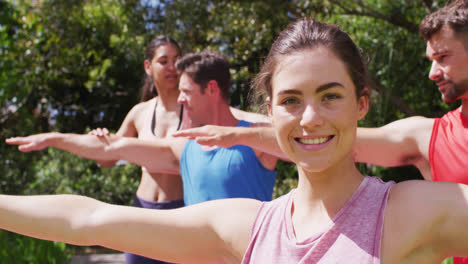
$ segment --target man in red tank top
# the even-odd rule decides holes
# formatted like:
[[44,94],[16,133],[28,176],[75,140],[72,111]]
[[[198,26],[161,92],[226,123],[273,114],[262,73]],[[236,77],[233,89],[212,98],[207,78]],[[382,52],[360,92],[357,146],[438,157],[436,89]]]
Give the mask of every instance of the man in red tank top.
[[[448,103],[461,100],[461,106],[440,118],[433,119],[418,116],[402,119],[391,123],[379,128],[359,128],[355,153],[356,161],[370,163],[382,166],[389,166],[412,165],[416,166],[426,180],[454,182],[468,184],[468,0],[457,0],[437,11],[426,16],[420,24],[420,33],[427,43],[426,56],[433,63],[428,77],[436,83],[444,101]],[[454,257],[454,264],[468,263],[468,258],[458,258]]]

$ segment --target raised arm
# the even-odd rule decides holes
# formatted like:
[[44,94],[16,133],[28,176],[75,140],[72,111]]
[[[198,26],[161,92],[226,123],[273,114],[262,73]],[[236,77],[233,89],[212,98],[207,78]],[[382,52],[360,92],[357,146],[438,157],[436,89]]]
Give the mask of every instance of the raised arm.
[[71,195],[27,196],[9,196],[1,195],[0,200],[0,228],[33,237],[49,240],[60,241],[77,245],[98,245],[145,256],[178,263],[240,263],[248,242],[249,234],[260,202],[253,200],[242,199],[230,200],[221,200],[175,210],[149,210],[140,208],[111,205],[87,197]]
[[434,119],[419,117],[410,117],[393,122],[378,128],[358,128],[355,149],[354,148],[356,162],[364,162],[386,167],[408,165],[416,165],[422,172],[423,166],[428,166],[428,153],[429,145]]
[[92,135],[69,134],[59,133],[46,133],[23,137],[11,138],[6,140],[7,143],[13,145],[19,145],[18,150],[25,152],[40,150],[49,147],[54,147],[74,154],[84,158],[104,160],[116,160],[123,159],[135,164],[146,167],[148,171],[175,174],[179,174],[180,169],[179,164],[181,153],[186,141],[185,139],[176,139],[142,140],[135,138],[122,137],[114,135],[110,135],[99,137]]

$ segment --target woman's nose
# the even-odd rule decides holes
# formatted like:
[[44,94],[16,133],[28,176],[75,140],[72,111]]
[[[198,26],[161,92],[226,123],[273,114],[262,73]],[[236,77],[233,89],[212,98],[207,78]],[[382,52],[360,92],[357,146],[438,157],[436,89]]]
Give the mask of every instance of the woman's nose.
[[316,106],[310,105],[306,105],[304,111],[303,111],[300,123],[301,126],[307,128],[313,128],[319,126],[323,124],[323,118],[318,110]]

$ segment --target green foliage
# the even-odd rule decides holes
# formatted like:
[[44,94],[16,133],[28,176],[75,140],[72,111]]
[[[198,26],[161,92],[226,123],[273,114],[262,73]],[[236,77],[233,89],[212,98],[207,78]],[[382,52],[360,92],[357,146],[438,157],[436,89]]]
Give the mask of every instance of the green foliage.
[[273,1],[175,1],[168,5],[166,11],[165,31],[177,39],[182,41],[183,46],[192,51],[199,51],[207,49],[223,52],[229,59],[231,64],[232,84],[230,100],[231,105],[240,106],[244,109],[249,108],[247,97],[250,91],[250,81],[259,70],[263,58],[267,55],[269,48],[278,34],[290,21],[287,10],[291,8],[289,1]]
[[275,187],[273,193],[273,199],[288,193],[292,189],[297,187],[298,179],[297,168],[295,164],[279,160],[277,166],[277,175]]
[[[137,102],[142,70],[142,53],[146,31],[144,21],[140,19],[142,10],[138,10],[138,4],[133,1],[60,1],[51,0],[34,3],[27,1],[1,1],[0,16],[0,97],[0,134],[4,137],[18,136],[54,130],[65,132],[83,133],[89,127],[102,127],[117,128],[130,108]],[[13,147],[0,144],[2,175],[0,179],[0,192],[5,193],[33,193],[32,189],[48,193],[59,192],[52,187],[60,187],[60,191],[74,190],[108,201],[129,203],[128,188],[134,190],[134,176],[130,179],[117,179],[121,169],[99,170],[93,162],[85,162],[74,160],[69,156],[63,158],[58,155],[43,156],[39,153],[22,154]],[[111,181],[128,182],[125,188],[117,184],[106,189],[106,195],[96,196],[101,193],[101,182]],[[64,176],[63,172],[69,173],[75,180],[61,180]],[[67,163],[70,168],[80,163],[76,170],[66,170]],[[124,175],[130,175],[130,171],[123,171]],[[85,170],[88,165],[95,168]],[[119,195],[113,191],[122,191]],[[52,164],[56,164],[56,168],[52,168]]]
[[445,260],[440,264],[453,264],[453,258],[449,258]]
[[0,263],[31,264],[40,264],[44,263],[57,264],[69,263],[73,255],[71,251],[67,250],[64,243],[41,240],[23,236],[4,231],[0,231]]
[[92,197],[99,200],[111,203],[130,205],[136,191],[140,179],[141,171],[139,167],[135,165],[129,164],[122,167],[100,168],[95,161],[80,158],[64,151],[53,149],[47,149],[47,155],[43,155],[40,159],[33,164],[35,176],[24,190],[24,194],[51,194],[55,193],[72,194],[78,194]]

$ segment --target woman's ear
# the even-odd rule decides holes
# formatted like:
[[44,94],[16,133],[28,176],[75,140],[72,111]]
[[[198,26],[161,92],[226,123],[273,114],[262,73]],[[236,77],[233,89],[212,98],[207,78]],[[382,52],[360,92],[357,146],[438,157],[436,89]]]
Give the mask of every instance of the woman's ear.
[[144,67],[145,71],[148,76],[151,76],[151,62],[148,60],[144,60]]
[[358,100],[358,116],[359,120],[363,119],[367,114],[369,110],[369,99],[370,93],[369,95],[369,90],[366,86],[361,93],[361,94]]

